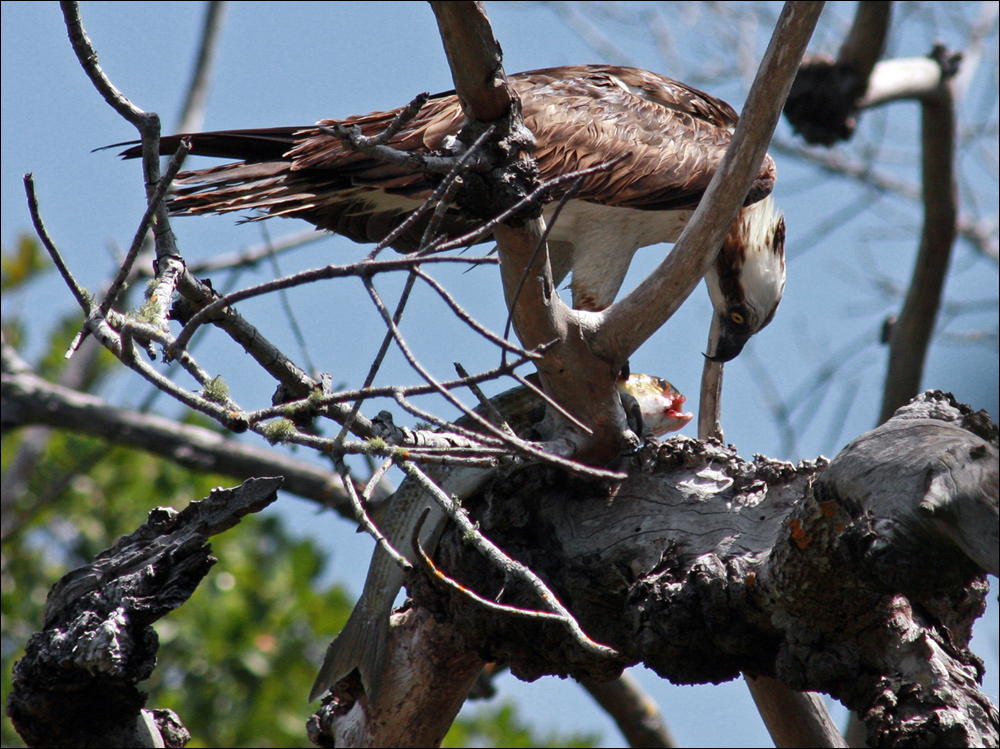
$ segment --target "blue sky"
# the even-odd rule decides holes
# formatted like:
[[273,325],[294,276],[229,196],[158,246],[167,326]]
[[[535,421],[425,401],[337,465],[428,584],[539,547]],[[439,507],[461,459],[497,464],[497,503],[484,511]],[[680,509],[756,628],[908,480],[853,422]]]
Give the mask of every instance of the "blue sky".
[[[834,454],[851,438],[875,425],[887,352],[876,342],[884,317],[899,307],[899,298],[879,290],[906,287],[921,219],[911,202],[871,192],[849,179],[831,178],[775,153],[780,175],[774,197],[787,214],[789,259],[787,292],[775,320],[727,370],[722,412],[726,436],[747,458],[756,452],[792,461]],[[2,239],[5,247],[30,228],[20,175],[32,171],[48,227],[83,284],[95,290],[113,273],[115,252],[128,245],[144,207],[139,165],[91,149],[136,137],[97,95],[73,57],[56,3],[4,3],[2,23]],[[437,92],[453,87],[432,15],[425,3],[283,3],[234,3],[229,9],[204,123],[204,130],[301,124],[399,106],[421,91]],[[706,11],[690,10],[673,25],[670,50],[658,49],[656,16],[636,29],[610,17],[598,24],[618,48],[596,52],[542,3],[487,4],[508,72],[566,64],[624,62],[682,78],[717,53],[722,76],[717,82],[687,79],[740,108],[750,79],[723,58],[727,44],[758,60],[770,31],[749,15],[735,26],[742,32],[718,42],[718,19]],[[110,79],[140,107],[159,112],[169,133],[189,76],[204,6],[192,3],[83,3],[83,19]],[[923,385],[951,391],[968,404],[998,414],[997,267],[959,242],[945,292],[950,304],[985,304],[982,311],[941,318],[943,334],[931,350]],[[359,384],[384,331],[359,283],[331,283],[298,291],[288,300],[307,336],[309,358],[338,383]],[[673,687],[641,668],[635,673],[658,701],[681,744],[756,746],[769,740],[741,682],[715,687]],[[702,287],[632,359],[632,369],[668,377],[695,406],[711,307]],[[471,371],[496,365],[497,353],[453,324],[430,294],[419,293],[403,323],[409,341],[437,375],[449,377],[456,357]],[[577,685],[548,677],[528,686],[506,677],[500,694],[516,699],[526,718],[541,728],[600,730],[609,746],[620,741],[614,728]],[[279,510],[298,532],[315,534],[331,552],[331,575],[359,593],[371,546],[345,522],[290,497]],[[173,223],[185,258],[194,261],[260,243],[264,228],[273,239],[303,228],[292,220],[237,226],[232,216],[179,219]],[[916,105],[901,103],[863,119],[861,136],[878,145],[878,167],[909,184],[920,184],[911,146],[919,132]],[[438,274],[466,306],[494,330],[502,330],[505,313],[494,268]],[[240,404],[254,409],[269,400],[274,384],[248,367],[231,372],[241,352],[213,337],[196,354],[209,370],[225,373]],[[72,305],[69,293],[54,277],[34,283],[25,294],[4,297],[4,313],[31,314],[34,353],[46,327]],[[329,238],[279,260],[281,273],[360,258],[368,250],[341,238]],[[987,690],[997,699],[997,618],[995,593],[975,648],[989,668]],[[288,340],[288,323],[272,301],[259,301],[240,309],[273,340]],[[912,23],[890,50],[897,56],[924,55],[939,28],[923,33]],[[833,51],[848,8],[828,7],[812,48]],[[133,375],[124,375],[104,395],[133,406],[146,394]],[[798,399],[793,440],[772,415],[773,397]],[[631,288],[669,249],[655,246],[639,252],[625,286]],[[970,168],[971,189],[985,205],[997,204],[995,173],[992,182]],[[418,382],[397,354],[390,356],[382,382]],[[984,345],[956,344],[951,339],[984,330],[994,332]],[[244,285],[274,275],[268,266],[238,279]],[[378,284],[389,298],[399,282],[388,279]],[[837,373],[829,384],[816,374],[825,367]],[[784,122],[777,137],[795,141]],[[285,353],[305,357],[291,343]]]

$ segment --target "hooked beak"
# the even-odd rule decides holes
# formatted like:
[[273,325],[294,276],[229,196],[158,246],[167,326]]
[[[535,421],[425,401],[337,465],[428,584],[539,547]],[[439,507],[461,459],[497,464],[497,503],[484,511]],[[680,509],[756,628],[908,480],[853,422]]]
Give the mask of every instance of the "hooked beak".
[[752,334],[735,331],[724,323],[720,327],[720,336],[713,355],[704,354],[711,361],[722,363],[728,362],[734,359],[739,355]]

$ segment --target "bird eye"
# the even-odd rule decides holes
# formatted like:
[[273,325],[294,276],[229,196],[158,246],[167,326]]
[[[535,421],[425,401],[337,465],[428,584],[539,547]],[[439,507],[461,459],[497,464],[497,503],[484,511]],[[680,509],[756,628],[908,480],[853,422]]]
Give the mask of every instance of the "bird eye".
[[732,311],[730,314],[730,318],[733,323],[737,325],[742,325],[745,323],[745,319],[744,315],[736,311]]

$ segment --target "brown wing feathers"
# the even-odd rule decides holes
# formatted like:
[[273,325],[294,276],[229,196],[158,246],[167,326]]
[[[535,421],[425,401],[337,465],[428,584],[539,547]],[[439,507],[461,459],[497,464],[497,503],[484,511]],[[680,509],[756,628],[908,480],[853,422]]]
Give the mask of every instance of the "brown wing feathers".
[[[521,98],[525,121],[538,140],[535,155],[543,180],[600,163],[624,154],[626,158],[608,171],[586,177],[575,198],[606,205],[651,210],[693,209],[697,204],[729,142],[737,114],[725,103],[680,83],[641,70],[608,66],[575,66],[521,73],[509,79]],[[347,149],[338,138],[313,127],[195,133],[190,136],[194,154],[239,159],[239,163],[182,173],[170,209],[177,213],[227,212],[259,209],[267,215],[296,216],[361,242],[379,241],[432,191],[436,178],[388,165]],[[456,97],[450,92],[434,96],[391,142],[396,149],[425,151],[445,149],[447,137],[457,135],[465,119]],[[360,126],[365,136],[381,132],[400,109],[349,118],[342,123]],[[746,203],[752,203],[770,193],[774,178],[773,162],[767,159]],[[413,249],[421,227],[393,246],[402,251]],[[179,135],[161,140],[161,152],[170,153],[178,147]],[[449,230],[456,233],[472,227],[456,213]],[[123,156],[138,157],[139,147],[132,147]]]

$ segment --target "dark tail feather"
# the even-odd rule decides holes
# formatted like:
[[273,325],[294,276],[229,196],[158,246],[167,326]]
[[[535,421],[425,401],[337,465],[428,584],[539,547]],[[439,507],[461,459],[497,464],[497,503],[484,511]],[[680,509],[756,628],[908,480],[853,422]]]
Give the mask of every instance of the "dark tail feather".
[[[160,139],[160,155],[172,155],[179,147],[181,138],[190,138],[193,155],[236,159],[251,162],[282,159],[295,143],[295,135],[308,128],[300,127],[283,127],[248,130],[223,131],[166,136]],[[119,154],[126,159],[141,157],[141,145],[134,141],[109,145],[97,150],[101,150],[125,146],[131,146]]]

